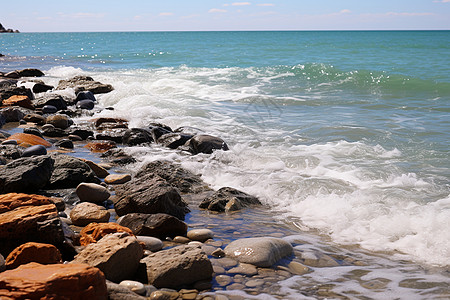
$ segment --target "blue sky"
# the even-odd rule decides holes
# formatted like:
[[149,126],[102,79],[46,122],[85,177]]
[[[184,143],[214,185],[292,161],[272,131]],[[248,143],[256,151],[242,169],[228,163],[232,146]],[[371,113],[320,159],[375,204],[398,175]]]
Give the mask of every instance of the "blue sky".
[[170,0],[160,1],[146,0],[113,0],[103,1],[89,0],[68,1],[54,0],[21,0],[19,1],[5,1],[1,4],[0,21],[7,28],[19,29],[24,32],[83,31],[161,31],[184,30],[344,30],[409,29],[450,29],[450,0],[345,0],[341,1],[331,0],[291,0],[277,1],[273,0],[251,1],[185,0],[176,1]]

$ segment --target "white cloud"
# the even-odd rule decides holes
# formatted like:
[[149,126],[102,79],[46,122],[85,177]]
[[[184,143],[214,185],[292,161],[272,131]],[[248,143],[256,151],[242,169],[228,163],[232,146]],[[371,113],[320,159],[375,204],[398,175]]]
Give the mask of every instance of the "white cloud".
[[344,9],[340,11],[340,14],[344,14],[351,13],[351,10],[347,9]]
[[213,8],[209,10],[208,13],[225,13],[228,11],[223,9],[221,9]]
[[274,5],[276,4],[268,3],[265,3],[261,4],[257,4],[257,6],[270,7],[276,6]]
[[160,16],[172,16],[175,14],[171,12],[163,12],[158,15]]
[[251,3],[249,2],[235,2],[230,4],[233,6],[244,6],[251,5]]

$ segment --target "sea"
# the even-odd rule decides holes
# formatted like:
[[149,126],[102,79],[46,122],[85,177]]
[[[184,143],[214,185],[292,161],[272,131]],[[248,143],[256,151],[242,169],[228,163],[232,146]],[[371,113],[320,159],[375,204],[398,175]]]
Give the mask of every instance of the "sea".
[[[105,110],[100,115],[112,115],[129,119],[131,127],[144,127],[151,122],[161,122],[171,127],[192,126],[224,139],[231,150],[207,155],[189,156],[173,150],[154,151],[137,147],[127,151],[137,153],[147,160],[162,158],[175,161],[202,177],[214,189],[228,185],[256,196],[267,206],[273,218],[284,223],[312,243],[345,249],[366,257],[372,271],[365,279],[385,278],[389,283],[363,288],[352,279],[340,284],[340,292],[346,289],[362,291],[369,299],[443,299],[449,296],[450,234],[450,31],[232,31],[226,32],[117,32],[0,34],[1,71],[29,68],[44,70],[46,83],[57,85],[59,80],[78,75],[88,75],[99,81],[111,84],[115,91],[97,96],[101,106],[114,107],[114,111]],[[322,268],[312,273],[318,282],[332,282],[339,286],[339,278],[354,268]],[[295,295],[301,288],[291,278],[282,286],[287,295]]]

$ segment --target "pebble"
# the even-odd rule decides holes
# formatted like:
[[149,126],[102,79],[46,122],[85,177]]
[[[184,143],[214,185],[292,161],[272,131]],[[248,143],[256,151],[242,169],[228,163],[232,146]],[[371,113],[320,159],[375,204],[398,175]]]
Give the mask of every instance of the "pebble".
[[181,289],[179,292],[180,297],[183,299],[190,300],[195,300],[198,294],[198,290],[194,289],[189,289],[191,290],[185,289]]
[[163,247],[163,242],[159,239],[154,237],[144,236],[136,236],[137,240],[145,244],[145,249],[155,252],[161,250]]
[[200,246],[204,245],[200,242],[198,241],[192,241],[187,244],[189,245]]
[[213,272],[216,274],[224,274],[226,271],[223,267],[215,265],[214,267],[213,265]]
[[34,155],[46,155],[47,153],[45,146],[41,145],[36,145],[29,147],[22,153],[22,157],[30,157]]
[[95,105],[94,101],[87,99],[83,100],[81,100],[77,102],[76,107],[82,109],[91,110],[93,109]]
[[310,270],[308,267],[298,262],[292,261],[294,262],[289,263],[287,267],[290,272],[296,275],[303,275],[309,272]]
[[122,184],[127,182],[131,180],[131,175],[129,174],[111,174],[107,176],[106,176],[104,180],[105,183],[110,184]]
[[68,138],[72,141],[81,141],[83,140],[80,136],[76,135],[69,135]]
[[190,239],[187,238],[182,236],[177,236],[173,238],[173,242],[182,244],[186,244],[190,242]]
[[51,105],[46,105],[42,107],[42,112],[45,114],[51,114],[56,113],[58,109],[55,106]]
[[212,230],[208,229],[194,229],[187,232],[187,237],[192,240],[195,241],[205,242],[206,240],[211,239],[214,237],[214,234]]
[[212,252],[211,255],[215,257],[223,257],[225,256],[225,252],[222,250],[224,249],[218,248]]
[[241,274],[249,276],[252,276],[258,274],[257,268],[254,265],[242,263],[238,265],[238,266],[227,271],[228,274]]
[[226,287],[227,290],[243,290],[245,287],[246,286],[240,283],[234,283]]
[[178,292],[174,291],[174,292],[159,290],[152,292],[149,298],[151,300],[173,300],[178,299],[179,295]]
[[226,268],[237,266],[238,262],[235,260],[228,258],[222,258],[218,259],[211,259],[212,262],[218,264],[223,267]]
[[121,285],[126,287],[132,291],[140,295],[145,295],[146,293],[146,289],[144,285],[140,282],[129,280],[123,280],[125,281],[121,281],[120,284]]
[[92,183],[82,183],[78,185],[76,189],[76,193],[81,201],[84,202],[101,203],[106,200],[110,197],[110,192],[104,187],[98,184]]
[[226,275],[219,275],[215,277],[216,282],[221,286],[225,286],[229,285],[232,281],[232,278],[230,276]]
[[0,143],[3,145],[16,145],[18,144],[16,140],[5,140]]
[[74,146],[73,142],[69,139],[63,139],[59,140],[59,141],[55,143],[55,146],[64,148],[73,149],[74,147]]
[[254,280],[250,280],[245,283],[246,286],[249,287],[253,288],[254,287],[262,286],[265,282],[264,280],[260,279],[256,279]]

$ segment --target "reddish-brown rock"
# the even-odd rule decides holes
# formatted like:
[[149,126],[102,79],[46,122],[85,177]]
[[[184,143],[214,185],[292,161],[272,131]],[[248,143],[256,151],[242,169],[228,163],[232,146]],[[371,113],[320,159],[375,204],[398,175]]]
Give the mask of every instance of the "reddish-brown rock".
[[125,232],[133,236],[134,236],[133,232],[129,228],[119,225],[116,223],[91,223],[85,227],[80,233],[81,237],[80,238],[80,244],[85,246],[91,243],[95,243],[103,237],[108,234],[119,232]]
[[36,262],[42,264],[51,264],[62,263],[61,253],[59,251],[56,247],[50,244],[38,243],[32,242],[28,242],[18,247],[11,252],[6,259],[6,265],[7,269],[13,269],[25,264],[32,262]]
[[115,142],[111,141],[94,141],[96,142],[91,142],[84,146],[86,148],[93,152],[105,152],[113,148],[115,148],[117,147]]
[[18,106],[30,109],[34,109],[32,102],[28,96],[22,95],[14,95],[9,98],[5,100],[3,100],[2,104],[5,106]]
[[51,147],[51,143],[42,138],[32,134],[22,133],[16,133],[7,138],[7,140],[16,140],[19,145],[21,144],[38,145],[42,145],[46,147]]
[[0,253],[5,255],[9,254],[11,250],[22,244],[30,241],[56,244],[64,242],[64,236],[59,218],[58,218],[56,206],[48,197],[37,195],[16,193],[0,194]]
[[0,273],[0,299],[68,299],[74,300],[101,299],[108,299],[105,277],[103,273],[97,268],[84,264],[61,264],[43,265],[36,263],[30,263],[17,268]]

